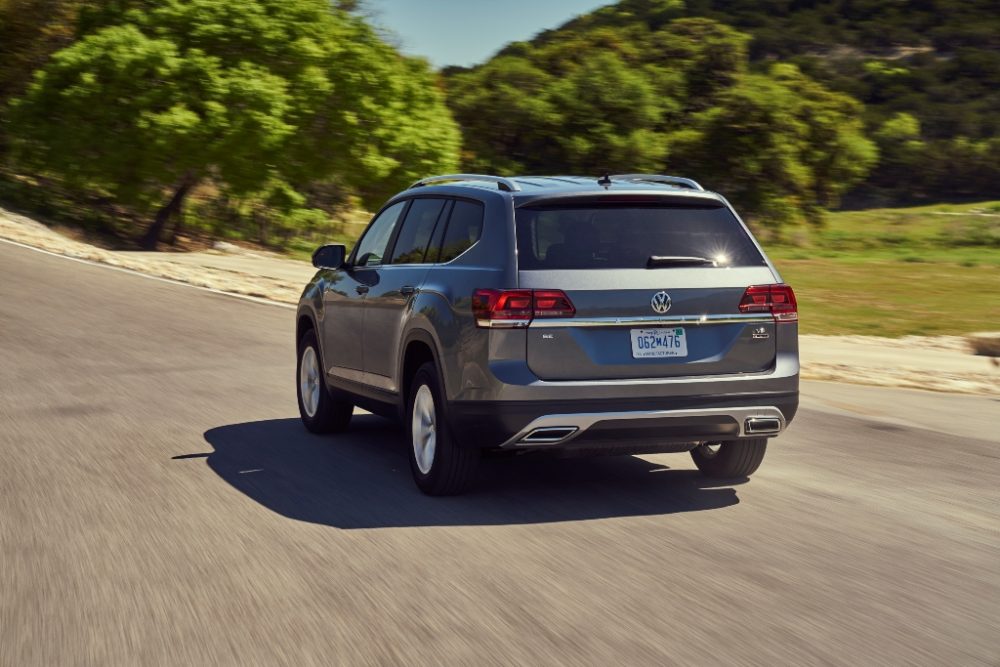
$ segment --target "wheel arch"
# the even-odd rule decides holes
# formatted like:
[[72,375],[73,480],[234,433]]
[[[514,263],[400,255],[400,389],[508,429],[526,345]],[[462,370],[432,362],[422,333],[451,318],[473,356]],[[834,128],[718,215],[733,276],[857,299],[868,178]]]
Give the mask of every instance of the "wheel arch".
[[443,392],[445,380],[436,343],[430,333],[423,329],[413,329],[406,335],[404,343],[401,347],[401,355],[399,369],[399,390],[401,410],[405,411],[409,397],[410,385],[416,372],[424,363],[431,362],[435,365],[439,381]]
[[311,329],[315,331],[317,330],[315,320],[311,314],[307,312],[300,311],[297,316],[296,323],[296,344],[300,341],[307,330]]
[[315,334],[317,346],[317,350],[320,356],[321,365],[324,363],[323,337],[315,314],[312,309],[307,305],[301,305],[297,311],[296,320],[295,343],[296,353],[298,356],[298,349],[299,345],[307,331],[312,330]]

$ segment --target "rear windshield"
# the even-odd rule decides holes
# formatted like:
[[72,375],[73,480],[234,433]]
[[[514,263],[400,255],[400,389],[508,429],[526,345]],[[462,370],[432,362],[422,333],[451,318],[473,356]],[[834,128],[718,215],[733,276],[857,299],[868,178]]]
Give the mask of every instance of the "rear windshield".
[[545,208],[521,208],[516,211],[516,220],[519,268],[523,270],[648,268],[651,257],[690,257],[711,259],[718,266],[744,267],[765,265],[764,258],[734,216],[725,207],[655,206],[620,205],[603,207]]

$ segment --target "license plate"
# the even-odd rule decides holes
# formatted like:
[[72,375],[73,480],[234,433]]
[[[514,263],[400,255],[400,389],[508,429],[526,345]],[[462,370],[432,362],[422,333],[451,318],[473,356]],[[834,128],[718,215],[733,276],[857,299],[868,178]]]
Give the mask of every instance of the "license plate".
[[633,358],[650,358],[683,357],[688,355],[686,334],[684,328],[660,328],[658,329],[634,329],[630,330],[631,337],[632,353]]

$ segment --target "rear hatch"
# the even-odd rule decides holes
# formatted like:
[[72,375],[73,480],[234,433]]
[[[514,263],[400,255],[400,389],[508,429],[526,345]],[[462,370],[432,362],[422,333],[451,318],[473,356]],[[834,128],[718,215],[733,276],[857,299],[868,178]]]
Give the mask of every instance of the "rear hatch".
[[535,318],[527,332],[527,362],[533,373],[543,380],[637,379],[761,372],[771,369],[775,360],[775,322],[770,312],[741,313],[740,305],[749,286],[775,284],[775,276],[745,229],[725,206],[713,200],[604,203],[580,202],[554,206],[528,205],[516,211],[520,289],[563,290],[576,309],[572,317]]

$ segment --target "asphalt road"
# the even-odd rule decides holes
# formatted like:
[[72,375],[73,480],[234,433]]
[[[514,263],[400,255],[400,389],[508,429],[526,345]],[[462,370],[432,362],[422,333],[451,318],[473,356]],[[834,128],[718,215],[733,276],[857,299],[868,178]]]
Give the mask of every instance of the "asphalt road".
[[[324,438],[308,435],[298,424],[294,402],[292,312],[0,245],[0,665],[24,665],[693,664],[1000,665],[1000,463],[996,433],[1000,403],[987,398],[944,396],[811,385],[791,431],[774,442],[760,472],[744,485],[717,484],[698,477],[687,455],[560,461],[497,461],[486,464],[478,490],[460,498],[429,499],[414,490],[395,427],[370,415],[358,415],[350,435]],[[908,426],[907,411],[935,430]],[[858,415],[851,400],[874,414]]]

